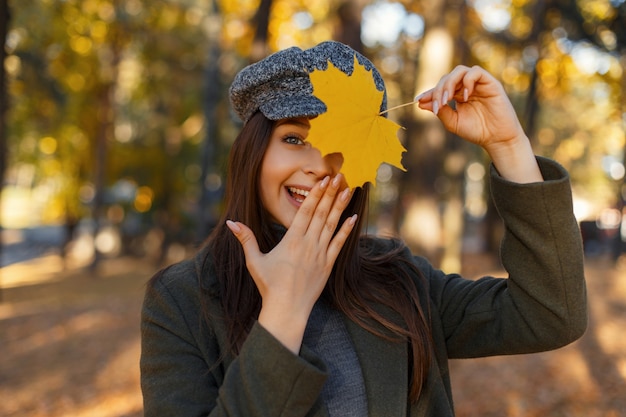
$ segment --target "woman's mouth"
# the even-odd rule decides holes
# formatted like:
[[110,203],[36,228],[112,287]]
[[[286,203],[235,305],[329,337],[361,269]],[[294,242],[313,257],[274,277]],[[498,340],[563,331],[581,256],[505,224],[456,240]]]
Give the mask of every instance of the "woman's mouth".
[[296,202],[301,203],[302,203],[307,196],[308,196],[309,192],[308,190],[301,189],[294,187],[289,186],[291,187],[287,187],[287,190],[290,195]]

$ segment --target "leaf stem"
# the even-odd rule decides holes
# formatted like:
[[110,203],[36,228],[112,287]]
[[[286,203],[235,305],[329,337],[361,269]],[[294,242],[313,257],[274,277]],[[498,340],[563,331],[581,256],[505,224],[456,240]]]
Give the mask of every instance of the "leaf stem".
[[399,108],[408,106],[417,103],[416,101],[411,101],[413,102],[410,102],[399,105],[389,108],[386,110],[379,113],[379,115],[382,115],[392,110],[398,109]]

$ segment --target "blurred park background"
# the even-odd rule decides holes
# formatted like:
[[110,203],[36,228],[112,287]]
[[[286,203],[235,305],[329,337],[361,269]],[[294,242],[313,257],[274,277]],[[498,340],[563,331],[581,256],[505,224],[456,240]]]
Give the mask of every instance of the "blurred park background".
[[[340,40],[371,58],[386,80],[390,107],[409,102],[457,64],[482,65],[502,81],[537,154],[554,158],[571,172],[575,210],[585,240],[592,320],[585,338],[560,351],[537,355],[452,363],[458,416],[626,416],[626,213],[624,205],[626,198],[626,2],[622,0],[150,0],[0,0],[0,124],[1,226],[0,269],[0,416],[142,416],[138,384],[139,314],[144,282],[161,266],[190,256],[219,218],[227,152],[240,126],[229,106],[227,89],[236,71],[274,51],[294,45],[306,48],[326,39]],[[429,257],[439,267],[473,276],[502,273],[496,257],[502,228],[488,196],[488,162],[482,151],[445,132],[435,117],[409,105],[388,114],[402,126],[401,139],[408,151],[403,160],[407,173],[381,165],[370,209],[371,233],[401,235],[415,252]]]

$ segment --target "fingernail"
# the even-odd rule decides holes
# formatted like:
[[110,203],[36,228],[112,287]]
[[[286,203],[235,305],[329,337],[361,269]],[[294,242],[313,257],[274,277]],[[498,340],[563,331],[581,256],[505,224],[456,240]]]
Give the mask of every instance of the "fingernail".
[[443,95],[442,106],[443,106],[447,105],[448,101],[449,95],[447,91],[445,91]]
[[228,220],[227,219],[226,224],[233,233],[239,233],[241,230],[241,228],[234,222],[230,220]]
[[433,112],[436,116],[438,114],[439,108],[439,104],[437,100],[436,99],[433,103]]
[[351,193],[351,192],[350,188],[346,188],[342,193],[340,196],[340,199],[345,202],[346,201],[347,201]]
[[332,182],[332,186],[336,188],[337,186],[338,188],[341,178],[341,174],[337,174],[333,179]]
[[320,189],[325,189],[328,184],[330,180],[330,177],[328,176],[326,176],[322,181],[320,184]]
[[349,223],[351,227],[352,226],[356,223],[358,216],[359,215],[355,214],[349,219]]
[[463,98],[464,102],[467,102],[468,100],[468,95],[469,93],[467,88],[464,88],[463,94]]
[[415,102],[420,100],[425,94],[426,93],[421,93],[417,95],[416,95],[413,101]]

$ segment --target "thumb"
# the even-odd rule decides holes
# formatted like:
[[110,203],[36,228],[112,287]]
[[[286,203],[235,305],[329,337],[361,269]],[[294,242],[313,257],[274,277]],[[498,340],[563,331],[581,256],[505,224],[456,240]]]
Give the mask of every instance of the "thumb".
[[251,229],[246,226],[242,223],[238,222],[234,222],[230,220],[227,220],[226,223],[227,226],[235,236],[238,240],[242,246],[245,256],[248,261],[253,258],[257,257],[260,253],[259,247],[256,239]]
[[459,116],[457,111],[451,108],[451,107],[447,105],[440,109],[436,116],[438,117],[445,129],[455,134],[458,133],[454,130],[458,125],[458,120]]

